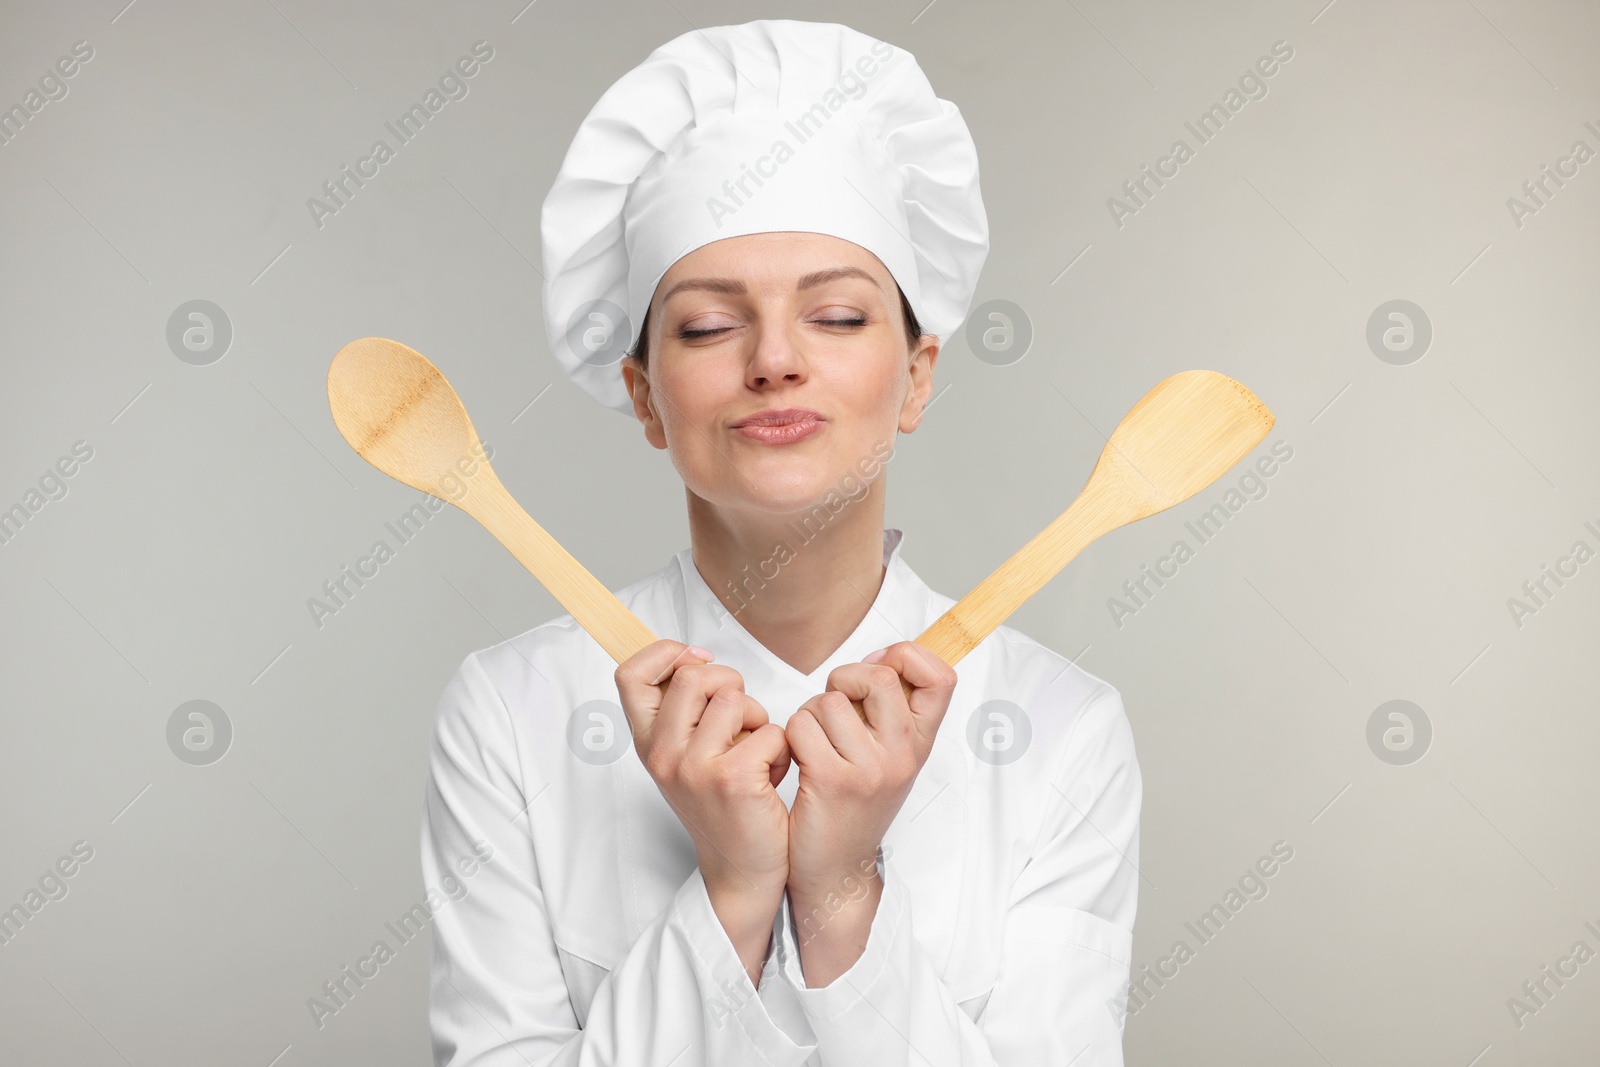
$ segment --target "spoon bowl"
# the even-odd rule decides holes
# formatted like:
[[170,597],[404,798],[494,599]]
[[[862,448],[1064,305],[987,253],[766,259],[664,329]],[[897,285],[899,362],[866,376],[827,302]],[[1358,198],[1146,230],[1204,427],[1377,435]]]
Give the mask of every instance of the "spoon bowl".
[[447,500],[462,493],[456,487],[464,461],[484,456],[483,446],[459,397],[436,367],[421,354],[398,342],[372,337],[355,340],[341,349],[329,367],[327,386],[333,420],[350,447],[379,470],[412,487]]

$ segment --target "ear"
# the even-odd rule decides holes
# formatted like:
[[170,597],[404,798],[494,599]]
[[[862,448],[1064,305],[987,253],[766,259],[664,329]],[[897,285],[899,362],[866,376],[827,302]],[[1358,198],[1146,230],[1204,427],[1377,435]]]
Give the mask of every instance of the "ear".
[[912,355],[908,371],[911,383],[900,413],[899,430],[904,433],[913,432],[920,424],[923,414],[931,400],[933,389],[933,374],[940,348],[940,344],[936,335],[922,334],[916,351]]
[[633,405],[636,418],[642,424],[647,441],[654,447],[660,450],[667,449],[664,428],[657,412],[649,380],[636,358],[629,356],[621,360],[621,371]]

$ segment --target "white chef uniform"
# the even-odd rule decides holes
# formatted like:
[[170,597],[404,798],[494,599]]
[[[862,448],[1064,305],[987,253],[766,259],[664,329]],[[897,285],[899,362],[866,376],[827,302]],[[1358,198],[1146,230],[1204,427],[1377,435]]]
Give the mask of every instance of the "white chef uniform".
[[[422,831],[423,874],[429,888],[454,875],[466,891],[433,914],[430,1019],[436,1064],[455,1067],[760,1065],[1102,1067],[1119,1064],[1138,882],[1141,776],[1118,691],[1012,628],[1001,626],[955,666],[959,679],[934,747],[879,850],[883,890],[861,958],[825,988],[807,989],[798,958],[798,934],[786,897],[757,992],[708,899],[691,838],[638,759],[617,697],[614,661],[567,615],[466,657],[438,702]],[[688,551],[616,594],[655,634],[706,648],[743,676],[746,689],[779,725],[825,685],[830,671],[897,641],[914,639],[954,602],[926,586],[900,555],[902,531],[885,530],[883,584],[857,629],[813,673],[803,676],[751,637],[704,582]],[[796,765],[778,789],[792,805],[800,775]]]

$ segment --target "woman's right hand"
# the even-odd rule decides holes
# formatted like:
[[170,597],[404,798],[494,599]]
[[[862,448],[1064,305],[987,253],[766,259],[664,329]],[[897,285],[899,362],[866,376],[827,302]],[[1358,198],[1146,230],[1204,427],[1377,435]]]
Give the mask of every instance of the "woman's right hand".
[[[742,676],[733,668],[707,662],[711,654],[668,638],[655,641],[618,666],[614,676],[639,758],[694,840],[699,866],[712,899],[777,902],[787,884],[789,811],[774,787],[788,771],[791,759],[785,732],[745,690]],[[735,740],[746,729],[749,736]]]

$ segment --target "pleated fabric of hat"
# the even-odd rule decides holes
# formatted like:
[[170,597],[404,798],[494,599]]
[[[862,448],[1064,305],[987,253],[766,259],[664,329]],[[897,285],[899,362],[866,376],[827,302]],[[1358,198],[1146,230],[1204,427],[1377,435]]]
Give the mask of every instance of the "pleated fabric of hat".
[[619,364],[636,337],[659,281],[677,259],[713,241],[756,233],[805,230],[846,239],[875,254],[902,289],[925,330],[945,341],[961,326],[990,244],[975,145],[957,106],[937,97],[911,53],[840,24],[774,19],[689,31],[659,47],[606,91],[580,124],[543,206],[544,312],[550,351],[576,384],[605,407],[633,414]]

